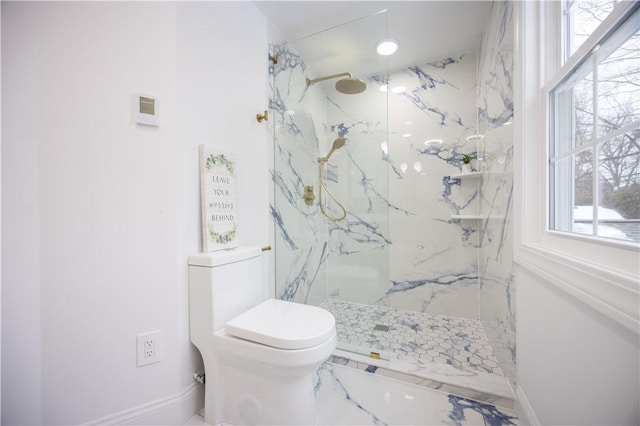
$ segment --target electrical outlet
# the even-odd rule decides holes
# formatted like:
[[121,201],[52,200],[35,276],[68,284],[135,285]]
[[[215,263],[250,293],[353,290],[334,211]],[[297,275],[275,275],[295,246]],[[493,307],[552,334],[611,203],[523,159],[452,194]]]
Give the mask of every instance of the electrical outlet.
[[146,337],[148,338],[143,339],[143,357],[146,358],[154,358],[155,356],[155,339],[151,337]]
[[138,367],[154,363],[161,361],[163,350],[162,331],[160,330],[150,332],[137,335],[137,365]]

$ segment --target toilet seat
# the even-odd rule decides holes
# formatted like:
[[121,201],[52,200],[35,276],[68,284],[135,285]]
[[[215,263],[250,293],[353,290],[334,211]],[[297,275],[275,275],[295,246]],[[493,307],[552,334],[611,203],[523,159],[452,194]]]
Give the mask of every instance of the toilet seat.
[[310,348],[326,342],[335,336],[335,320],[332,314],[325,310],[314,306],[273,299],[269,299],[234,318],[226,323],[225,330],[227,335],[247,340],[264,345],[276,348],[293,350]]

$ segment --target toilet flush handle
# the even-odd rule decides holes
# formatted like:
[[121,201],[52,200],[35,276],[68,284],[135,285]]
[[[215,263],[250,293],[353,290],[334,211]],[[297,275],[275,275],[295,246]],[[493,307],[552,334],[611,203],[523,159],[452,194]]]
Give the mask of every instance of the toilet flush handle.
[[261,251],[269,251],[271,250],[271,246],[264,246],[266,247],[262,247]]

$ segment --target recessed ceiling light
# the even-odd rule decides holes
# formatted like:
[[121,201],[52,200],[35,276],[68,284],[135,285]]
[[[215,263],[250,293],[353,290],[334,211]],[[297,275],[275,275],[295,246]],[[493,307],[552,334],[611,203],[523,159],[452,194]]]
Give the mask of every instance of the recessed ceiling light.
[[406,133],[402,135],[403,138],[407,138],[412,136],[412,134],[410,133]]
[[406,89],[406,87],[402,86],[397,86],[392,89],[393,94],[394,93],[401,93],[405,91]]
[[377,53],[384,56],[387,56],[392,54],[395,53],[398,47],[398,42],[392,39],[387,39],[378,44],[378,45],[376,49]]
[[387,92],[388,90],[388,85],[386,84],[381,86],[380,86],[379,90],[382,92]]
[[507,126],[512,124],[512,121],[508,121],[502,124],[505,126]]
[[427,140],[423,143],[427,146],[435,146],[444,144],[442,139],[429,139],[431,140]]
[[471,135],[466,138],[466,141],[470,141],[474,140],[478,141],[484,139],[484,135],[480,134],[473,134],[475,135]]

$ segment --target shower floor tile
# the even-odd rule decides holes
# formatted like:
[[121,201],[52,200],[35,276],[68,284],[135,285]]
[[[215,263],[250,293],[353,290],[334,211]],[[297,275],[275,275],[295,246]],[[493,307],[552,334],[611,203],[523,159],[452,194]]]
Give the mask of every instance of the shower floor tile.
[[[335,354],[354,361],[357,368],[372,371],[381,368],[378,373],[390,376],[397,372],[407,380],[412,381],[411,377],[425,378],[425,386],[436,387],[449,385],[487,394],[507,401],[506,406],[512,405],[513,395],[479,321],[470,319],[427,314],[376,306],[361,305],[328,298],[320,305],[335,316],[338,336],[338,350]],[[478,393],[464,395],[478,399]],[[378,353],[382,359],[373,359]],[[388,331],[379,330],[388,327]]]

